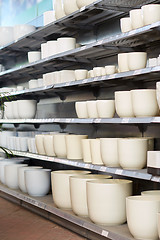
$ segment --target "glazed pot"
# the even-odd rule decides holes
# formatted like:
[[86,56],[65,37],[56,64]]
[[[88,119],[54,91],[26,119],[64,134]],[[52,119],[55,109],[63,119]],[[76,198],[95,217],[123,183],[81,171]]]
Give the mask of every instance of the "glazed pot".
[[32,79],[28,82],[29,88],[29,89],[38,88],[38,83],[37,79]]
[[75,214],[84,217],[88,217],[87,197],[86,188],[86,182],[95,179],[108,179],[113,177],[108,175],[93,174],[89,174],[87,175],[83,175],[71,176],[70,179],[70,185],[71,201],[72,209]]
[[45,26],[55,21],[56,20],[55,15],[55,11],[53,10],[49,10],[51,11],[47,11],[43,13],[43,22],[44,26]]
[[96,100],[92,101],[87,101],[87,109],[89,118],[98,118],[97,104]]
[[152,117],[158,115],[159,111],[158,105],[156,97],[156,90],[152,89],[139,89],[137,90],[132,90],[131,92],[133,108],[134,115],[137,117]]
[[36,147],[38,154],[42,155],[46,155],[46,152],[44,146],[44,140],[43,140],[45,135],[41,134],[42,135],[36,135],[35,138]]
[[130,17],[132,29],[136,29],[144,26],[143,20],[143,16],[142,11],[141,9],[133,9],[135,10],[131,10],[130,13]]
[[49,169],[39,169],[35,168],[33,169],[25,170],[24,172],[26,187],[28,194],[31,196],[39,197],[47,195],[50,189],[51,175],[51,170]]
[[13,27],[5,26],[0,26],[0,37],[1,35],[0,42],[0,47],[7,45],[14,41],[14,36]]
[[0,143],[2,147],[6,147],[7,149],[8,145],[8,137],[12,137],[15,136],[16,133],[13,131],[4,131],[0,132]]
[[61,72],[60,70],[60,74],[61,82],[60,80],[61,83],[66,82],[75,81],[75,71],[73,70],[62,70]]
[[43,59],[48,57],[48,44],[46,43],[42,43],[41,46],[41,58]]
[[76,113],[79,119],[80,118],[89,118],[87,107],[87,102],[85,101],[81,101],[83,102],[76,102],[75,105]]
[[97,180],[87,181],[87,198],[88,208],[89,218],[95,223],[99,225],[113,226],[122,224],[126,222],[126,197],[132,195],[132,181],[119,179],[101,179]]
[[118,116],[122,118],[127,117],[127,118],[134,117],[134,115],[132,103],[132,99],[131,92],[129,91],[118,91],[116,92],[115,93],[115,106],[116,112],[118,115]]
[[76,39],[71,37],[62,37],[57,39],[58,45],[58,52],[60,53],[71,50],[76,48]]
[[26,164],[16,164],[10,163],[12,164],[5,165],[4,174],[5,172],[5,182],[8,187],[12,189],[17,189],[19,188],[18,181],[18,168],[23,167],[29,166]]
[[79,10],[78,6],[77,5],[76,0],[64,0],[64,11],[66,15],[68,15],[74,12]]
[[90,139],[90,143],[91,155],[92,164],[99,165],[103,165],[102,159],[101,156],[100,143],[100,139]]
[[128,53],[122,53],[118,54],[118,68],[120,72],[124,72],[129,71],[128,58]]
[[142,169],[146,166],[147,160],[148,141],[147,139],[137,138],[120,138],[122,139],[118,139],[118,155],[120,166],[124,169],[135,170]]
[[105,66],[105,75],[107,75],[114,74],[116,71],[116,66],[114,65],[109,65]]
[[5,166],[10,164],[14,164],[15,163],[16,165],[17,161],[13,160],[10,160],[6,159],[1,161],[0,162],[0,181],[4,184],[6,184],[5,179]]
[[[37,108],[37,101],[35,100],[19,100],[17,101],[18,103],[18,112],[21,119],[33,119],[35,117]],[[25,108],[25,112],[24,110]]]
[[160,4],[150,4],[142,6],[143,17],[144,25],[148,25],[153,23],[156,22],[160,21]]
[[37,61],[39,61],[41,58],[41,52],[39,51],[30,51],[32,52],[28,52],[28,62],[31,63]]
[[52,189],[52,193],[54,204],[58,207],[62,209],[71,209],[71,205],[70,190],[70,185],[69,180],[70,176],[73,176],[81,174],[84,175],[84,174],[88,174],[91,172],[89,171],[71,170],[64,170],[60,171],[54,171],[51,173]]
[[53,41],[48,41],[47,44],[47,49],[48,53],[47,56],[49,57],[57,54],[58,53],[57,49],[58,45],[57,40],[51,40]]
[[[15,119],[19,119],[20,117],[18,106],[18,101],[14,101],[12,102],[12,106],[13,118]],[[23,110],[24,112],[24,109]]]
[[126,18],[121,18],[120,21],[121,32],[123,33],[128,32],[132,30],[131,20],[130,17],[124,17]]
[[54,144],[53,141],[54,135],[44,135],[43,138],[43,143],[45,152],[47,156],[51,156],[51,157],[55,156]]
[[19,167],[18,170],[18,183],[19,187],[22,192],[27,193],[26,185],[25,181],[25,177],[24,174],[25,170],[34,169],[38,169],[36,168],[41,169],[43,168],[39,166],[27,166],[25,167]]
[[89,72],[85,69],[78,69],[76,70],[75,71],[75,76],[76,80],[82,80],[87,78],[87,73]]
[[20,25],[15,25],[14,28],[14,40],[16,40],[23,37],[24,36],[36,30],[35,26],[30,25],[26,24],[18,24]]
[[129,70],[136,70],[145,68],[147,63],[147,53],[145,52],[130,52],[132,53],[128,53],[128,64]]
[[103,162],[105,166],[110,167],[120,167],[118,156],[118,138],[100,138],[100,146],[102,161]]
[[83,162],[88,163],[92,163],[91,151],[90,144],[90,139],[82,139],[82,148],[83,158]]
[[96,0],[76,0],[77,2],[77,6],[80,8],[88,5],[94,2]]
[[59,19],[67,15],[65,13],[64,10],[64,2],[63,4],[64,0],[54,0],[53,3],[53,8],[55,11],[55,15],[56,19]]
[[20,143],[20,151],[27,152],[28,151],[28,147],[27,140],[29,138],[25,137],[19,137]]
[[113,118],[115,113],[115,101],[113,100],[97,100],[96,104],[97,108],[98,116],[100,118]]
[[160,198],[156,196],[150,196],[144,195],[146,196],[132,196],[127,198],[126,201],[127,221],[128,227],[131,233],[134,237],[136,239],[154,240],[158,240],[158,235],[157,218],[157,214],[160,210]]
[[13,102],[5,102],[4,105],[4,114],[7,119],[13,119],[13,106],[12,108]]
[[62,158],[67,158],[67,152],[66,139],[66,135],[68,135],[68,133],[61,133],[59,134],[55,134],[53,137],[53,141],[55,153],[57,157]]
[[81,140],[84,139],[88,138],[88,136],[86,135],[66,135],[66,139],[67,153],[67,159],[71,159],[75,160],[77,159],[81,159],[83,158],[82,151],[82,144]]
[[143,196],[155,196],[160,197],[160,190],[149,190],[147,191],[142,191],[141,194]]

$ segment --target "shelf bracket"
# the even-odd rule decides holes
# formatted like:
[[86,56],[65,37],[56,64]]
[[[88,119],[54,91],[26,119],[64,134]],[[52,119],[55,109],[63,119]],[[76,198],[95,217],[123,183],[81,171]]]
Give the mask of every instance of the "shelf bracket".
[[100,87],[98,86],[94,87],[92,87],[91,92],[92,90],[93,96],[97,98],[99,96],[100,92]]
[[40,126],[40,124],[39,123],[35,123],[34,126],[37,130]]
[[142,133],[142,138],[144,135],[144,134],[146,131],[148,127],[148,124],[138,124],[138,128],[141,133]]

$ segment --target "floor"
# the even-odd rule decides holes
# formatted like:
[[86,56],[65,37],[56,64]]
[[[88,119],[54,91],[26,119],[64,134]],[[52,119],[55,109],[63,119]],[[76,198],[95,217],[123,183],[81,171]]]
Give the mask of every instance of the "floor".
[[14,204],[2,198],[0,198],[0,240],[84,240],[86,239],[68,230],[33,213],[25,209],[20,206]]

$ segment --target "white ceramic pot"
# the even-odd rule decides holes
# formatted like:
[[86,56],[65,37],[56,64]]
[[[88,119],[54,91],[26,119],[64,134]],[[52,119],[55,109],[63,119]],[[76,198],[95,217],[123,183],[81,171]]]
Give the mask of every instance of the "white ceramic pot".
[[140,89],[136,90],[132,90],[131,93],[132,97],[133,111],[135,116],[138,117],[150,117],[154,116],[159,115],[159,109],[156,97],[156,90],[152,89]]
[[94,67],[93,70],[95,78],[96,77],[102,76],[102,71],[103,67]]
[[16,149],[14,150],[19,151],[21,150],[20,145],[20,138],[19,137],[15,137],[15,143]]
[[39,51],[30,51],[32,52],[28,52],[28,62],[31,63],[37,61],[39,61],[41,58],[41,52]]
[[97,103],[97,101],[95,100],[93,101],[87,101],[87,110],[89,118],[98,118]]
[[113,118],[115,113],[115,101],[113,100],[97,100],[96,103],[98,115],[99,118]]
[[116,71],[116,66],[114,65],[107,65],[109,66],[105,66],[105,74],[108,75],[114,74]]
[[52,191],[53,200],[55,205],[60,208],[65,209],[71,209],[71,205],[70,188],[70,184],[69,180],[70,176],[73,176],[81,174],[88,174],[91,172],[89,171],[71,170],[64,170],[60,171],[54,171],[51,173]]
[[[16,101],[18,102],[18,109],[19,115],[21,119],[33,119],[35,117],[37,108],[37,101],[35,100],[20,100]],[[25,112],[24,110],[25,108]]]
[[135,239],[156,240],[158,239],[157,215],[157,214],[160,210],[160,197],[154,196],[149,196],[145,195],[147,196],[132,196],[127,198],[126,201],[127,221],[128,227],[131,233],[134,237]]
[[29,89],[38,88],[38,80],[36,79],[31,79],[28,83],[29,85]]
[[43,80],[44,86],[46,86],[54,84],[54,72],[50,72],[50,73],[43,74]]
[[5,179],[5,166],[11,164],[16,163],[18,162],[12,159],[6,159],[1,161],[0,162],[0,182],[1,180],[2,184],[6,184]]
[[28,151],[28,147],[27,140],[29,138],[25,137],[19,137],[20,143],[20,151],[27,152]]
[[76,113],[79,119],[80,118],[88,118],[89,116],[88,117],[87,103],[86,101],[81,101],[83,102],[76,102],[75,105]]
[[43,138],[43,143],[45,152],[47,156],[51,156],[51,157],[55,156],[54,144],[53,141],[54,135],[44,135]]
[[55,21],[56,19],[55,15],[55,11],[53,10],[49,10],[51,11],[47,11],[43,13],[43,22],[44,26],[45,26]]
[[129,70],[136,70],[145,68],[147,63],[147,53],[145,52],[130,52],[132,53],[128,53],[128,64]]
[[4,174],[5,172],[5,182],[8,187],[12,189],[18,189],[19,185],[18,184],[18,168],[20,167],[24,167],[28,165],[26,164],[16,164],[10,163],[12,164],[5,165]]
[[130,11],[130,16],[132,29],[136,29],[144,26],[143,19],[143,14],[141,9],[135,9]]
[[79,10],[78,6],[77,5],[76,0],[64,0],[64,11],[66,15],[68,15],[74,12]]
[[39,166],[27,166],[25,167],[19,167],[18,170],[18,183],[19,187],[22,192],[27,193],[26,185],[25,181],[25,177],[24,173],[26,170],[33,169],[38,169],[36,168],[41,169],[43,168]]
[[126,219],[126,197],[131,196],[132,194],[132,181],[119,179],[101,179],[97,180],[87,181],[87,198],[88,206],[89,218],[95,223],[99,225],[103,225],[110,226],[119,225],[125,223]]
[[54,84],[62,83],[61,82],[61,71],[57,71],[53,73],[54,77],[53,76],[54,80]]
[[7,149],[8,146],[8,142],[7,144],[8,137],[12,137],[15,136],[16,133],[12,131],[4,131],[0,132],[0,143],[2,147],[6,147]]
[[96,0],[77,0],[77,6],[80,8],[88,5],[94,2]]
[[93,174],[89,174],[87,175],[83,175],[71,176],[70,179],[70,185],[71,201],[72,209],[75,214],[79,216],[86,217],[88,217],[87,197],[86,188],[86,182],[95,179],[108,179],[113,177],[108,175]]
[[33,169],[25,170],[24,173],[25,180],[26,186],[27,191],[30,196],[39,197],[47,195],[50,189],[51,175],[51,170],[49,169],[39,169],[35,168]]
[[95,71],[92,70],[88,71],[88,78],[94,78],[95,76],[94,77],[94,72]]
[[118,138],[100,138],[100,146],[102,161],[107,167],[120,167],[118,156]]
[[36,81],[38,81],[38,87],[43,87],[44,86],[43,79],[44,78],[40,78]]
[[67,159],[71,159],[75,160],[77,159],[81,159],[83,158],[82,151],[82,144],[81,140],[84,139],[85,139],[89,136],[85,135],[66,135],[66,139],[67,153]]
[[13,119],[13,110],[12,103],[14,102],[5,102],[4,105],[4,114],[7,119]]
[[148,151],[147,154],[147,167],[156,168],[160,168],[160,164],[159,160],[160,156],[160,151]]
[[76,39],[71,37],[62,37],[57,39],[58,45],[58,52],[60,53],[71,50],[76,48]]
[[29,152],[37,154],[38,152],[36,147],[36,143],[35,138],[28,137],[30,138],[27,139],[27,143]]
[[150,4],[142,6],[143,17],[144,25],[148,25],[153,23],[156,22],[160,21],[160,4]]
[[0,26],[0,37],[1,35],[0,42],[0,47],[7,45],[15,40],[14,39],[13,27],[4,26]]
[[137,138],[120,138],[122,139],[118,139],[118,155],[120,166],[124,169],[135,170],[142,169],[146,166],[147,160],[148,141],[147,139]]
[[48,41],[47,43],[48,57],[55,55],[58,53],[57,49],[58,45],[57,40],[51,40],[53,41]]
[[159,108],[160,108],[160,82],[157,82],[156,85],[156,96]]
[[30,25],[26,24],[18,24],[20,25],[15,25],[14,28],[14,40],[16,40],[23,37],[24,36],[36,30],[35,26]]
[[148,191],[142,191],[141,193],[142,197],[143,195],[146,196],[155,196],[160,197],[160,190],[150,190]]
[[[18,106],[18,101],[14,101],[12,102],[12,106],[13,110],[12,108],[13,116],[14,119],[19,119],[20,117]],[[24,109],[23,110],[24,112]]]
[[132,100],[131,91],[119,91],[115,92],[115,104],[116,112],[118,115],[118,116],[122,118],[127,117],[134,117],[132,102]]
[[61,83],[66,82],[75,81],[75,71],[73,70],[64,70],[60,71],[60,73]]
[[101,156],[100,143],[100,139],[90,139],[90,143],[91,155],[92,164],[99,165],[103,165],[102,159]]
[[67,133],[62,134],[62,133],[60,134],[55,134],[53,137],[53,141],[55,153],[57,157],[62,158],[67,158],[67,150],[66,141],[66,137]]
[[42,155],[46,155],[45,149],[44,146],[44,140],[43,140],[45,135],[41,134],[42,135],[36,135],[35,138],[36,147],[38,152],[38,154]]
[[121,32],[123,33],[128,32],[132,30],[131,20],[130,17],[124,17],[126,18],[121,18],[120,21]]
[[43,59],[48,57],[48,44],[46,43],[42,43],[41,46],[41,58]]
[[160,213],[157,214],[157,219],[158,231],[159,239],[160,237]]
[[87,73],[89,72],[85,69],[78,69],[76,70],[75,71],[75,79],[78,80],[82,80],[87,78]]
[[24,89],[24,87],[20,85],[18,85],[16,89],[16,91],[23,91]]
[[83,158],[83,162],[88,163],[92,163],[91,151],[90,144],[90,139],[82,139],[82,148]]
[[118,68],[120,72],[124,72],[129,71],[128,58],[128,53],[122,53],[118,54]]
[[53,8],[55,11],[55,15],[56,19],[59,19],[67,15],[65,14],[64,9],[64,5],[63,4],[64,0],[55,0],[53,1],[54,5],[53,3]]

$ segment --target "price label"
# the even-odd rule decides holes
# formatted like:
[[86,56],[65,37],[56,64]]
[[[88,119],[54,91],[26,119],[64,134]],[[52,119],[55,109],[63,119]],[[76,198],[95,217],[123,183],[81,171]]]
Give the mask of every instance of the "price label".
[[56,122],[60,122],[60,119],[59,118],[55,118],[54,122],[55,121]]
[[103,167],[100,167],[100,171],[106,171],[106,167],[105,166],[101,166]]
[[102,45],[103,41],[104,40],[100,40],[97,45]]
[[122,169],[117,169],[115,172],[115,174],[120,175],[122,175],[123,171]]
[[108,79],[114,79],[116,75],[117,74],[112,74],[108,76]]
[[82,46],[84,47],[81,47],[81,51],[85,50],[86,48],[86,46]]
[[150,179],[155,182],[160,182],[160,177],[154,176]]
[[92,79],[94,80],[92,81],[97,81],[98,79],[98,77],[96,77]]
[[69,123],[73,120],[71,119],[66,119],[65,122],[67,123]]
[[134,73],[134,75],[137,75],[142,73],[142,69],[138,69],[140,70],[135,70]]
[[80,12],[84,11],[86,7],[84,5],[80,10]]
[[101,119],[95,119],[95,121],[93,122],[97,123],[101,123]]
[[70,82],[68,82],[64,85],[67,86],[71,85],[70,84]]
[[103,236],[108,237],[109,233],[108,231],[104,230],[103,230],[101,234]]
[[129,118],[125,118],[123,119],[122,119],[121,123],[129,123],[130,118],[129,120]]
[[83,84],[87,83],[88,79],[84,79],[83,81],[82,79],[82,84]]

